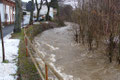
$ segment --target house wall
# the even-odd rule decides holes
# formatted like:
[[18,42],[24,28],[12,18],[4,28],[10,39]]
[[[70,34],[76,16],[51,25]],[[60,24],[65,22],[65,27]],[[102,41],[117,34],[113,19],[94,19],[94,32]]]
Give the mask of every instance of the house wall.
[[7,22],[10,22],[10,14],[9,7],[10,6],[6,5],[6,13],[8,17],[7,18]]
[[13,8],[12,6],[6,5],[6,12],[8,16],[7,21],[9,23],[15,22],[14,21],[14,17],[16,17],[12,14],[14,13]]
[[[4,2],[4,1],[0,3],[0,9],[1,19],[2,23],[6,24],[5,25],[14,23],[14,19],[15,21],[14,17],[15,18],[14,12],[15,13],[14,9],[13,11],[13,6],[15,8],[14,4],[9,2]],[[7,14],[7,18],[6,16]]]
[[1,20],[3,22],[5,22],[5,16],[4,13],[5,15],[4,10],[5,12],[4,6],[1,2],[0,4],[0,8]]

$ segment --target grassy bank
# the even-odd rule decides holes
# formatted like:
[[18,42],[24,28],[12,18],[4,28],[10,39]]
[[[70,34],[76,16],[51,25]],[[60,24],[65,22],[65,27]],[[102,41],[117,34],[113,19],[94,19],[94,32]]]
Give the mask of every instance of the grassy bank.
[[19,75],[18,80],[39,80],[40,78],[38,73],[33,63],[32,62],[31,58],[30,57],[26,57],[26,52],[24,40],[24,36],[23,29],[21,33],[12,34],[12,38],[16,39],[20,39],[19,49],[18,64],[18,77]]
[[[26,57],[26,51],[24,39],[24,32],[22,28],[22,31],[20,33],[12,34],[12,38],[16,39],[20,39],[19,49],[18,64],[18,77],[19,75],[18,80],[40,80],[40,77],[32,61],[30,57]],[[42,24],[37,24],[30,26],[26,29],[27,34],[29,37],[31,41],[32,41],[37,34],[39,34],[44,31],[48,29],[50,29],[58,26],[56,25],[58,24],[52,23],[40,23]]]
[[49,23],[45,23],[35,24],[31,26],[29,26],[29,29],[28,27],[26,31],[28,36],[29,36],[30,40],[33,40],[36,35],[37,37],[37,34],[39,34],[46,30],[54,28],[58,26],[58,24],[53,22],[47,22]]

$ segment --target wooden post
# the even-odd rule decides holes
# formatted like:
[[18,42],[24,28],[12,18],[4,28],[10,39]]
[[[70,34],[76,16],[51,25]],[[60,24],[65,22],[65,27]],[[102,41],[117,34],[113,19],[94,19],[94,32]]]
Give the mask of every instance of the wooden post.
[[28,57],[28,53],[27,42],[27,38],[25,36],[25,40],[26,48],[26,57]]
[[0,27],[1,39],[2,47],[2,51],[3,55],[2,53],[3,57],[3,63],[5,60],[5,56],[4,43],[2,30],[1,19],[1,13],[0,15]]
[[25,27],[24,30],[24,38],[26,49],[26,57],[28,57],[28,50],[27,45],[28,45],[26,36],[25,31]]
[[46,64],[45,65],[45,80],[48,80],[48,68]]

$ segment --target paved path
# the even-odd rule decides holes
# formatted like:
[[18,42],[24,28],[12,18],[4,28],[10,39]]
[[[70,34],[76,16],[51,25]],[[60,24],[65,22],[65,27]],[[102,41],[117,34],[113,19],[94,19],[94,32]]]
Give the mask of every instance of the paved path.
[[[14,27],[14,23],[13,25],[5,26],[6,27],[2,29],[3,31],[3,37],[4,37],[13,31]],[[24,16],[24,20],[22,24],[22,26],[26,26],[29,22],[30,15],[29,17],[29,15],[25,15],[27,16]],[[1,39],[1,34],[0,37]]]
[[[8,26],[7,26],[2,29],[3,33],[3,37],[4,37],[13,31],[14,27],[14,25],[10,25]],[[0,34],[0,39],[1,37],[1,32]]]

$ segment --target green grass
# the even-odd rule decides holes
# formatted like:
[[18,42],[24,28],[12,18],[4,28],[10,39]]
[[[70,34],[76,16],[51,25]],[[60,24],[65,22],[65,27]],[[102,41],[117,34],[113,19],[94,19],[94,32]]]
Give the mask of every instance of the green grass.
[[[17,80],[40,80],[40,77],[32,61],[30,57],[26,57],[26,50],[24,40],[24,33],[23,28],[20,33],[18,33],[12,34],[12,37],[10,38],[19,39],[20,39],[19,49],[18,64],[17,63],[18,67],[18,73],[17,73],[19,77]],[[27,37],[28,35],[31,41],[32,41],[36,35],[41,33],[46,30],[49,29],[53,28],[53,25],[42,23],[44,24],[38,24],[31,26],[30,25],[28,29],[27,27],[26,34],[27,32]]]
[[3,63],[10,63],[8,62],[10,61],[7,60],[3,61]]
[[19,77],[18,80],[40,80],[40,77],[32,61],[30,57],[26,57],[26,52],[24,40],[24,35],[23,28],[21,32],[22,33],[18,33],[12,34],[12,37],[10,38],[19,39],[20,39],[19,49],[18,64],[17,63],[18,67],[18,73],[17,73]]
[[10,36],[13,36],[11,38],[15,39],[19,39],[24,38],[23,29],[22,32],[18,33],[14,33]]

